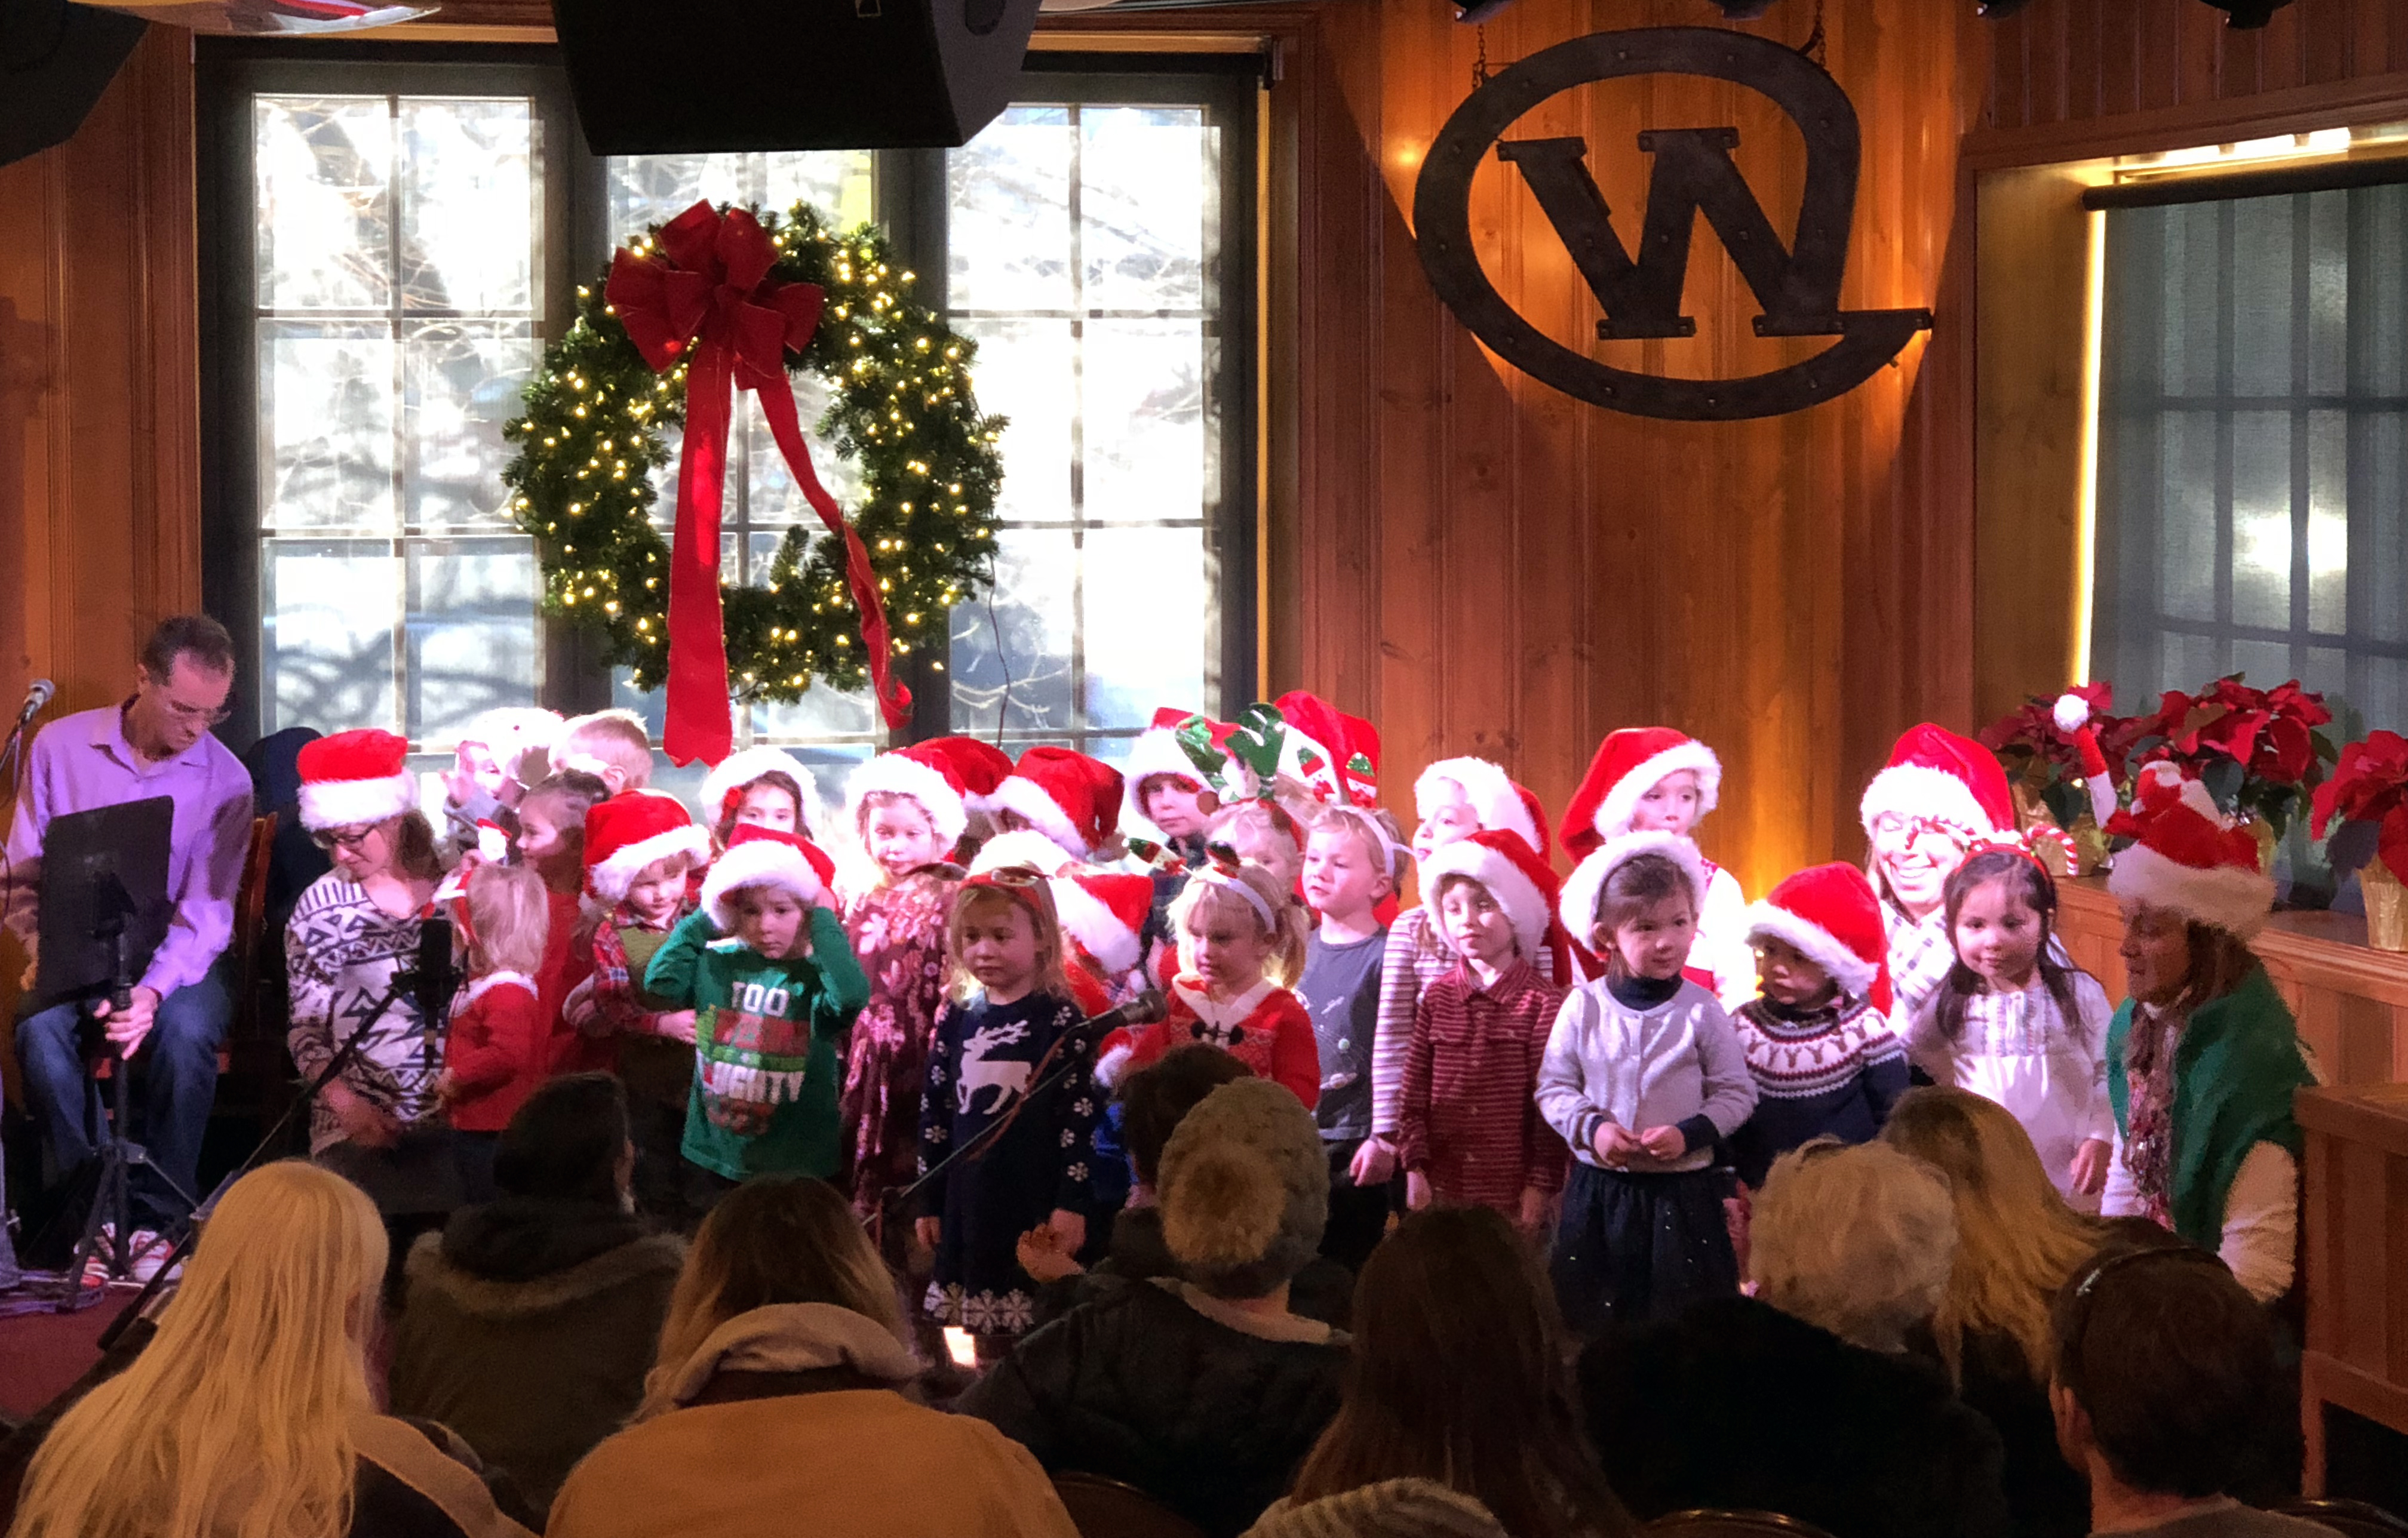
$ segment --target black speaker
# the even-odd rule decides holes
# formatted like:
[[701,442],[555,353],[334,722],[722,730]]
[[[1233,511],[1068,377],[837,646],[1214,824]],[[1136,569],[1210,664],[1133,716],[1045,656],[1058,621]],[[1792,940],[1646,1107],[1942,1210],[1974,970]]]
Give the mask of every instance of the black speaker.
[[972,137],[1009,104],[1034,25],[1039,0],[553,0],[557,36],[566,59],[577,111],[589,145],[596,154],[681,153],[733,150],[958,147]]
[[148,23],[137,18],[57,0],[0,0],[0,165],[15,162],[63,142],[75,132],[145,32]]

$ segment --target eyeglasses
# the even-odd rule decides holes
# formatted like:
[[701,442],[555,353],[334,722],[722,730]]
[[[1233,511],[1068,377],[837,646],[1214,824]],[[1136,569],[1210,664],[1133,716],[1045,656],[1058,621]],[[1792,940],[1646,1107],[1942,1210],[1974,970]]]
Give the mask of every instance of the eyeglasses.
[[145,672],[146,680],[161,691],[161,703],[169,715],[179,722],[189,725],[212,726],[222,723],[233,716],[234,710],[230,696],[227,704],[215,707],[195,706],[165,696],[166,681]]
[[311,842],[322,850],[331,853],[338,848],[357,854],[370,836],[378,831],[377,825],[371,824],[353,828],[333,828],[318,830],[311,833]]

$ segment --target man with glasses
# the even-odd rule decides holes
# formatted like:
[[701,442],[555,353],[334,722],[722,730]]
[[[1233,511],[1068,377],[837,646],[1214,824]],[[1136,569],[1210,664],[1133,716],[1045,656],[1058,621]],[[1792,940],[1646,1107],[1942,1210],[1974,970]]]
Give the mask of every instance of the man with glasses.
[[[208,729],[225,718],[236,667],[232,640],[222,625],[206,616],[179,616],[162,621],[144,647],[130,700],[56,719],[38,733],[29,752],[0,871],[0,904],[7,926],[32,953],[36,937],[43,841],[53,817],[165,796],[174,802],[167,892],[175,909],[169,929],[122,1011],[96,1008],[108,1042],[135,1075],[136,1132],[159,1168],[136,1172],[132,1189],[137,1251],[147,1248],[151,1271],[190,1212],[159,1177],[194,1192],[201,1142],[216,1092],[216,1054],[231,1015],[231,994],[217,964],[227,948],[252,814],[252,783],[239,762]],[[43,1123],[52,1187],[66,1183],[93,1155],[105,1130],[100,1095],[85,1061],[78,1006],[69,1004],[29,1015],[15,1027],[28,1104]]]

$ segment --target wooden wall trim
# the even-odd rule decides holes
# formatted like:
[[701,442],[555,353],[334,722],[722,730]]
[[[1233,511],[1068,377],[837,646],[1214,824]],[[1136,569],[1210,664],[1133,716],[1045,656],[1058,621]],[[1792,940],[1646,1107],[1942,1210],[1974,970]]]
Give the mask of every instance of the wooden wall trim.
[[2193,103],[2114,117],[2054,122],[2010,129],[1979,129],[1965,135],[1966,163],[1977,172],[2123,154],[2137,154],[2331,127],[2408,120],[2408,72],[2388,74]]

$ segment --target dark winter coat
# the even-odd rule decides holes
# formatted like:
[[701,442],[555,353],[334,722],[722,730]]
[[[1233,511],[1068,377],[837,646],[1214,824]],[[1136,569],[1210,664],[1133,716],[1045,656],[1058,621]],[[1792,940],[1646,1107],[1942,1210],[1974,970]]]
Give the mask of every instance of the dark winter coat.
[[[1177,1275],[1179,1269],[1163,1236],[1160,1208],[1152,1206],[1123,1209],[1112,1225],[1110,1252],[1088,1272],[1045,1285],[1037,1298],[1037,1322],[1040,1327],[1062,1317],[1077,1306],[1105,1297],[1124,1284]],[[1290,1282],[1290,1312],[1342,1330],[1348,1328],[1354,1278],[1345,1267],[1325,1257],[1316,1257]]]
[[491,1465],[509,1471],[537,1513],[544,1510],[577,1460],[623,1425],[639,1402],[684,1250],[674,1236],[646,1234],[635,1219],[601,1204],[507,1199],[457,1213],[442,1233],[422,1236],[408,1256],[405,1303],[397,1324],[389,1393],[394,1413],[437,1420],[459,1433]]
[[1303,1319],[1254,1321],[1166,1279],[1125,1286],[1025,1337],[1009,1358],[966,1392],[956,1408],[987,1420],[1027,1447],[1050,1472],[1090,1472],[1137,1486],[1218,1538],[1230,1538],[1249,1526],[1287,1488],[1298,1464],[1337,1411],[1348,1351],[1347,1336]]
[[1592,1435],[1610,1484],[1641,1520],[1694,1508],[1767,1510],[1802,1519],[1839,1538],[2006,1538],[2013,1529],[2001,1483],[2001,1440],[1985,1417],[1957,1400],[1942,1370],[1925,1359],[1864,1350],[1759,1301],[1737,1297],[1699,1302],[1675,1319],[1612,1331],[1584,1350],[1579,1374]]

